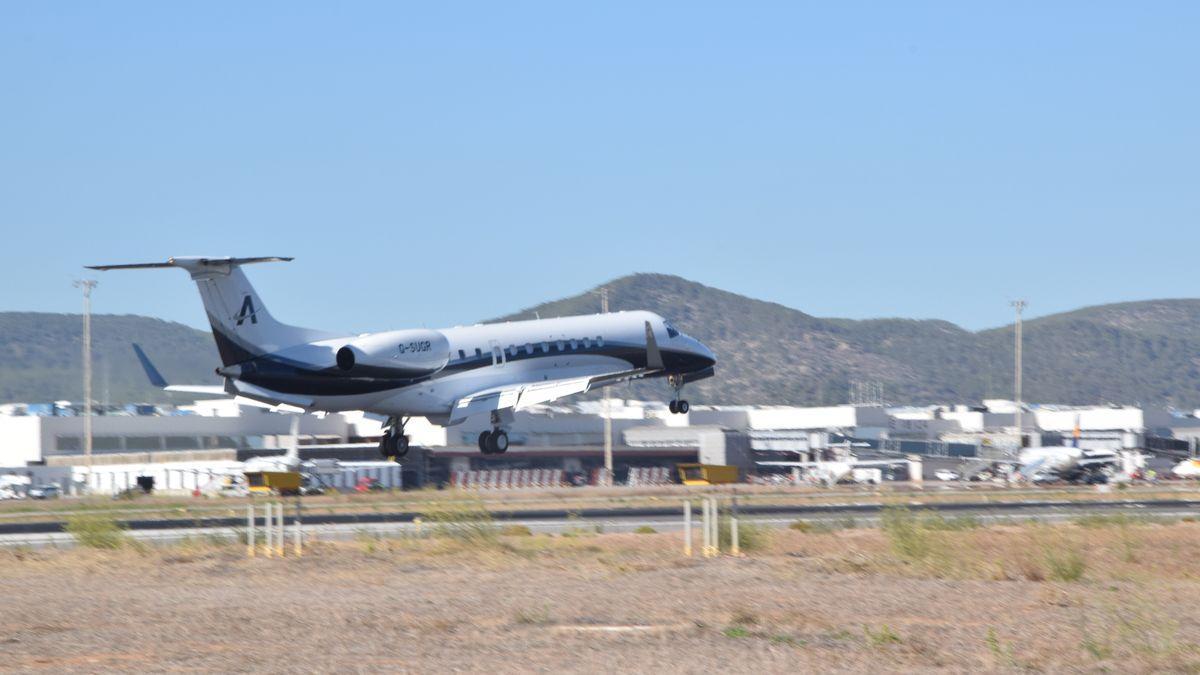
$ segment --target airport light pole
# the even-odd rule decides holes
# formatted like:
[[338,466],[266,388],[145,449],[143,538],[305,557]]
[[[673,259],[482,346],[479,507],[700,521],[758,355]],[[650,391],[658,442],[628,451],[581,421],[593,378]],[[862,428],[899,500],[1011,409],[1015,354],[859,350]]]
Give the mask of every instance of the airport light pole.
[[92,368],[91,345],[91,294],[98,282],[94,280],[76,280],[74,286],[82,289],[84,305],[82,351],[83,371],[84,407],[84,442],[85,462],[87,467],[85,483],[85,491],[90,492],[92,473],[93,432],[92,427]]
[[1018,437],[1018,453],[1023,446],[1022,394],[1023,358],[1023,334],[1022,317],[1023,311],[1027,305],[1027,300],[1015,300],[1010,303],[1016,312],[1015,331],[1015,402],[1016,406],[1015,419]]
[[[611,417],[611,408],[609,390],[605,386],[604,391],[604,449],[605,483],[610,488],[613,484],[612,426]],[[600,292],[602,313],[607,314],[609,310],[609,297],[607,287],[601,287]]]

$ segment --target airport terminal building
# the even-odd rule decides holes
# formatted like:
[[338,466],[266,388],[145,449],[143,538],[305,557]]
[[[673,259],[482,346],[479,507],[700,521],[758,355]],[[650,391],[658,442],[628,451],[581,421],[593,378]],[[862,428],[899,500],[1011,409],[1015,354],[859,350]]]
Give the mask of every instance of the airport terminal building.
[[[405,485],[444,484],[467,472],[495,470],[557,470],[577,482],[592,482],[604,461],[605,417],[609,418],[616,481],[626,481],[634,470],[673,469],[679,462],[737,466],[745,477],[759,472],[762,460],[817,460],[834,458],[841,448],[890,456],[915,454],[949,458],[979,456],[1014,448],[1023,435],[1025,445],[1072,443],[1103,449],[1136,448],[1186,455],[1195,449],[1200,435],[1197,417],[1160,409],[1107,406],[1080,407],[1031,406],[1023,418],[1023,434],[1017,435],[1011,401],[989,401],[979,406],[884,407],[880,406],[694,406],[688,414],[672,415],[661,402],[614,400],[606,410],[601,401],[583,401],[568,405],[545,405],[515,414],[507,454],[482,455],[476,440],[489,423],[482,417],[445,429],[414,418],[408,426],[414,449],[403,463]],[[92,469],[175,463],[224,465],[257,456],[281,454],[289,444],[293,417],[224,399],[173,407],[137,406],[108,410],[93,418]],[[44,406],[0,405],[0,467],[78,467],[84,464],[84,420],[68,405]],[[297,436],[301,459],[354,461],[381,460],[377,447],[381,423],[358,414],[300,415]]]

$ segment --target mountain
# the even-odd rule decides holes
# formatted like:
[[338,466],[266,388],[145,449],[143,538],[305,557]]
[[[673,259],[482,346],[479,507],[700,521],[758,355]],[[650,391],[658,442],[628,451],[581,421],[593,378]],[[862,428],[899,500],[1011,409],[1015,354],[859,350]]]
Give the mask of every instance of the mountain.
[[[717,376],[688,386],[686,394],[691,402],[823,404],[846,403],[852,382],[882,383],[886,398],[896,403],[971,402],[987,398],[1012,398],[1013,326],[973,332],[944,321],[897,319],[854,320],[816,317],[778,304],[752,299],[672,276],[636,273],[607,283],[611,310],[645,309],[659,313],[712,348],[718,357]],[[1091,307],[1025,322],[1025,399],[1080,404],[1097,402],[1169,404],[1185,408],[1200,407],[1200,299],[1143,301]],[[128,343],[140,342],[169,380],[182,383],[219,383],[213,372],[218,362],[210,333],[147,317],[94,315],[95,397],[101,401],[163,401],[169,396],[147,384]],[[0,312],[0,401],[80,400],[80,316],[76,315]],[[498,321],[599,312],[599,296],[592,290],[501,317]],[[666,399],[669,389],[658,380],[615,387],[614,396]]]
[[[968,402],[1013,397],[1013,326],[972,333],[946,321],[897,319],[856,320],[819,318],[778,304],[756,300],[667,275],[635,274],[607,283],[611,310],[646,309],[667,317],[681,329],[709,345],[718,356],[717,377],[688,386],[687,396],[692,402],[826,404],[847,402],[852,381],[882,383],[886,399],[899,403]],[[1093,307],[1025,321],[1024,399],[1078,404],[1102,402],[1170,404],[1188,408],[1200,405],[1200,299],[1133,302]],[[500,320],[546,317],[598,311],[599,298],[594,290],[524,310]],[[613,391],[618,396],[664,398],[665,383],[640,382]]]
[[[220,384],[213,368],[220,364],[211,334],[176,323],[141,316],[97,314],[92,316],[93,398],[99,402],[161,402],[185,400],[162,392],[149,384],[130,346],[131,341],[139,343],[169,380],[185,383]],[[82,401],[82,319],[81,315],[19,312],[0,312],[0,401],[43,402],[57,400]]]

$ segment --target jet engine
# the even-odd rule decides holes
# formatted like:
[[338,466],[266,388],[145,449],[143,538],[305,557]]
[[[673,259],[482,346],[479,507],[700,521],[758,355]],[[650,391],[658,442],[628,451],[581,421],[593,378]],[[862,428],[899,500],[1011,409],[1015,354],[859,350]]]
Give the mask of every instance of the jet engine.
[[347,374],[360,377],[403,378],[423,377],[434,374],[444,368],[449,359],[449,342],[443,334],[435,330],[413,329],[370,334],[353,339],[336,351],[336,366]]

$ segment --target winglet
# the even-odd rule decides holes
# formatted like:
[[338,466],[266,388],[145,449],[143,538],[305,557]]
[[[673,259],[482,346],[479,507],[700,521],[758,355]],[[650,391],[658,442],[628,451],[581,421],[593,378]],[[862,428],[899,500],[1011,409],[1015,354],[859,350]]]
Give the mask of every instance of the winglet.
[[661,353],[657,344],[652,327],[649,321],[645,321],[647,360],[646,368],[654,370],[660,370],[664,369],[664,364]]
[[169,385],[138,344],[134,343],[131,345],[137,357],[151,384],[156,387],[160,388],[164,388]]

